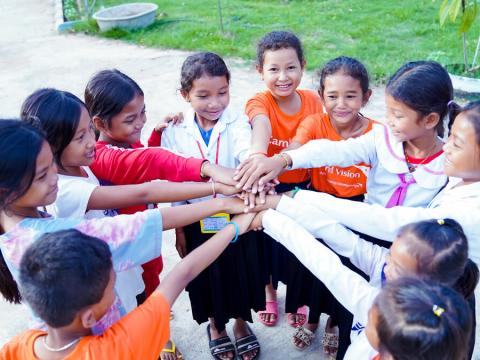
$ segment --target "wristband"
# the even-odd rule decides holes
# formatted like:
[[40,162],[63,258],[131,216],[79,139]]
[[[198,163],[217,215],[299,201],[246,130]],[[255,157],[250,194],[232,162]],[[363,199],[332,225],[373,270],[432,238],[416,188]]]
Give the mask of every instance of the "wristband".
[[212,194],[213,198],[216,198],[215,182],[212,178],[211,180],[212,190]]
[[287,169],[289,166],[289,162],[287,156],[286,158],[286,154],[283,153],[279,153],[275,155],[277,157],[282,159],[285,163],[286,164],[282,166],[283,169]]
[[235,230],[235,235],[234,239],[230,241],[230,243],[234,243],[238,240],[239,232],[239,227],[237,223],[233,221],[229,221],[231,222],[227,222],[226,225],[232,224],[233,226],[234,224]]
[[210,162],[208,160],[204,160],[201,165],[200,170],[200,177],[203,179],[207,178],[203,172],[204,166],[208,163]]
[[297,192],[301,190],[297,185],[293,190],[292,193],[292,198],[294,198],[297,193]]

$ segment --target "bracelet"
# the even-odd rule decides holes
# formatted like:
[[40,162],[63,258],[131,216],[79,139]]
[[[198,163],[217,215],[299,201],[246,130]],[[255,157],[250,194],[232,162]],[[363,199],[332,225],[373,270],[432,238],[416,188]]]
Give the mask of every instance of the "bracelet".
[[275,155],[276,157],[281,158],[284,162],[285,160],[285,165],[281,168],[286,169],[287,167],[288,169],[289,163],[288,159],[284,153],[279,153]]
[[212,179],[211,179],[212,191],[213,198],[216,198],[215,181]]
[[238,240],[239,232],[239,228],[238,224],[234,221],[229,221],[231,222],[227,222],[226,225],[232,224],[233,226],[234,224],[235,230],[235,235],[234,239],[230,241],[230,243],[234,243]]
[[261,151],[257,152],[254,152],[249,155],[249,157],[251,157],[255,155],[265,155],[263,156],[268,157],[268,154],[266,152],[262,152]]
[[298,192],[298,191],[302,190],[297,186],[293,189],[292,194],[292,198],[296,197],[295,196]]

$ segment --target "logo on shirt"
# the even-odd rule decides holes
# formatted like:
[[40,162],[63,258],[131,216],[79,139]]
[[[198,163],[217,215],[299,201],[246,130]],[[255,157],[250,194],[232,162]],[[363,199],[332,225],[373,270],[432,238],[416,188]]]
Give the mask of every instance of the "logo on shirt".
[[360,322],[357,322],[357,323],[353,325],[352,330],[352,331],[357,333],[357,335],[360,335],[363,331],[365,329],[365,325],[364,327]]
[[285,140],[277,139],[272,137],[270,140],[270,144],[273,145],[278,146],[283,148],[287,148],[290,144],[290,140]]

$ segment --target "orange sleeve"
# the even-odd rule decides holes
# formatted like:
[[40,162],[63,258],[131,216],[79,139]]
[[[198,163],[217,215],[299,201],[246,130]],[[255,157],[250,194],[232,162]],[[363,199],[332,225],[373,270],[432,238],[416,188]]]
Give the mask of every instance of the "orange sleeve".
[[310,115],[305,118],[299,125],[296,131],[296,133],[292,141],[297,142],[303,145],[304,144],[311,140],[314,140],[315,138],[317,122],[317,115]]
[[82,340],[68,359],[135,359],[156,360],[170,337],[170,329],[169,325],[170,307],[168,303],[161,293],[156,291],[140,306],[128,314],[110,328],[101,336],[90,336]]
[[247,101],[245,109],[245,112],[250,122],[252,121],[255,116],[260,115],[264,115],[268,117],[269,113],[268,108],[268,101],[264,93],[259,93]]

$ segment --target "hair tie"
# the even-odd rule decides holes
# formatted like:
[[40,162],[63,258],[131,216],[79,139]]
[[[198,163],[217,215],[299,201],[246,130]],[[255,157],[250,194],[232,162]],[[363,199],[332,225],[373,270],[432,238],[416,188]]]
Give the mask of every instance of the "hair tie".
[[432,308],[433,313],[438,317],[442,317],[441,316],[445,311],[445,309],[435,304],[434,304]]
[[447,103],[447,107],[449,107],[453,105],[456,105],[455,101],[453,99],[451,100]]
[[438,219],[437,222],[439,225],[444,225],[445,224],[445,220],[443,219]]

